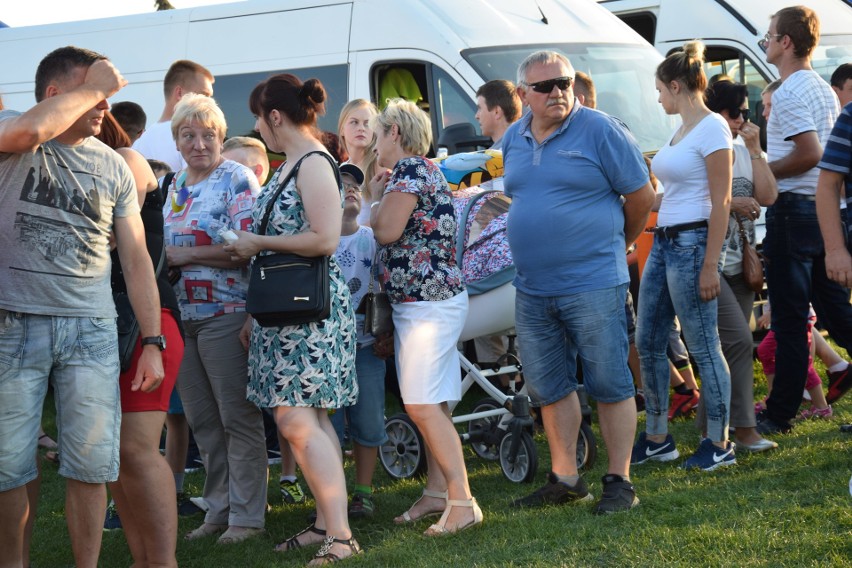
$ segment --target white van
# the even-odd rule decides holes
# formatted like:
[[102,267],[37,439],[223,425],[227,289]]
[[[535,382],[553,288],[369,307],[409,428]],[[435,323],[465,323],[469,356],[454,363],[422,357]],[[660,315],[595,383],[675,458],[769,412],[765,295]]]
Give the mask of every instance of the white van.
[[178,59],[195,60],[215,73],[214,95],[226,113],[230,135],[249,134],[255,122],[246,105],[250,91],[259,81],[273,73],[287,71],[302,78],[319,77],[330,94],[326,116],[321,119],[320,128],[336,132],[339,110],[352,98],[383,100],[392,90],[385,84],[389,77],[403,78],[419,90],[422,105],[430,111],[436,141],[448,125],[467,122],[475,125],[475,91],[490,79],[515,79],[517,65],[534,49],[555,49],[567,55],[578,70],[588,71],[596,83],[600,108],[622,118],[630,126],[645,152],[655,151],[667,138],[673,126],[657,102],[652,76],[661,56],[629,27],[591,0],[249,0],[228,4],[62,24],[0,29],[0,61],[4,61],[0,90],[8,108],[25,109],[33,106],[33,78],[39,60],[54,48],[73,44],[107,54],[130,83],[112,101],[131,100],[141,104],[152,121],[159,117],[163,106],[162,81],[169,64]]
[[[762,123],[760,93],[767,84],[779,77],[776,67],[766,62],[765,53],[758,43],[767,31],[771,16],[781,9],[798,3],[788,0],[597,0],[600,4],[610,10],[656,47],[663,56],[692,39],[702,39],[707,47],[707,75],[725,74],[748,86],[750,107],[758,112],[754,122]],[[812,57],[812,66],[827,81],[840,64],[852,61],[852,6],[843,0],[801,0],[803,4],[814,10],[820,18],[821,40]]]

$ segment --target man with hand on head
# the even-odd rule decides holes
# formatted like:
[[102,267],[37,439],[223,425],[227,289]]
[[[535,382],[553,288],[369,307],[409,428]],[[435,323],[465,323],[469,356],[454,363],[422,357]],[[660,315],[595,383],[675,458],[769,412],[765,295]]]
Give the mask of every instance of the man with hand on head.
[[105,56],[72,46],[54,50],[42,60],[36,73],[36,105],[26,112],[0,111],[0,351],[17,353],[16,368],[0,384],[0,480],[0,548],[3,566],[23,566],[25,540],[24,521],[28,511],[26,485],[36,479],[36,445],[44,400],[49,380],[55,389],[61,458],[59,473],[67,479],[66,514],[76,567],[89,568],[97,566],[102,534],[102,513],[107,506],[104,483],[117,480],[120,418],[116,316],[110,288],[110,236],[113,232],[127,281],[130,300],[141,329],[143,350],[131,388],[148,392],[158,388],[164,377],[161,352],[166,347],[160,331],[160,305],[153,264],[147,251],[133,177],[124,159],[94,137],[100,130],[108,99],[127,83]]

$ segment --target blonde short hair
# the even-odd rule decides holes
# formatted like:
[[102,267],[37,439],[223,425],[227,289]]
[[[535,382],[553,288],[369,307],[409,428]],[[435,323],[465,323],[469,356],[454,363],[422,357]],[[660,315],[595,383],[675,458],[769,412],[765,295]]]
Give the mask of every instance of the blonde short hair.
[[417,155],[424,155],[428,152],[432,142],[432,133],[429,115],[412,102],[399,98],[395,98],[387,100],[387,106],[369,122],[375,132],[380,128],[387,134],[393,125],[397,125],[400,136],[400,142],[403,150],[409,153]]
[[172,137],[177,140],[179,128],[187,122],[195,122],[205,127],[215,130],[219,136],[220,141],[224,141],[227,128],[225,117],[221,109],[213,98],[195,93],[186,93],[176,105],[171,122]]

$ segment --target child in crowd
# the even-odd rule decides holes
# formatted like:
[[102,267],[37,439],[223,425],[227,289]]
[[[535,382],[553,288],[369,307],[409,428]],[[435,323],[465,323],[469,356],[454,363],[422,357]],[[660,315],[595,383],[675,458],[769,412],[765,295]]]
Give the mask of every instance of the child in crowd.
[[[357,343],[356,374],[359,387],[359,396],[356,404],[339,410],[332,415],[331,420],[343,446],[346,429],[352,441],[355,466],[355,481],[348,513],[350,518],[361,518],[373,515],[375,508],[372,490],[372,480],[377,461],[378,449],[388,438],[384,426],[385,392],[385,362],[374,353],[375,338],[364,329],[364,314],[356,314]],[[353,306],[358,306],[368,291],[371,277],[373,281],[373,291],[378,291],[380,285],[375,272],[376,244],[372,229],[358,224],[362,203],[361,188],[364,181],[364,173],[351,162],[339,166],[345,193],[343,220],[340,242],[335,257],[349,286]]]
[[[809,395],[811,402],[810,408],[801,411],[798,416],[799,419],[819,418],[828,419],[833,416],[833,409],[827,402],[823,391],[821,378],[813,367],[815,348],[815,339],[819,334],[813,334],[813,327],[816,322],[816,315],[812,307],[809,313],[807,329],[809,351],[808,371],[804,394]],[[757,349],[757,354],[765,372],[768,388],[767,398],[771,390],[775,372],[775,363],[776,341],[771,328]],[[763,327],[769,327],[771,312],[768,302],[764,312],[758,320],[758,326]],[[765,400],[755,404],[755,411],[759,412],[765,409]],[[838,360],[837,364],[844,368],[848,364],[835,353]],[[829,367],[830,372],[834,365]]]

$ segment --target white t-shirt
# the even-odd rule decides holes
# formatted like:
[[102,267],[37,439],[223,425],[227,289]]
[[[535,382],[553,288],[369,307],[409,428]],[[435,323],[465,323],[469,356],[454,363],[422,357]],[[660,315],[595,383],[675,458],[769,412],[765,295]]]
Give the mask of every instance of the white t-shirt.
[[732,148],[732,135],[726,120],[717,113],[711,113],[703,119],[675,145],[670,144],[674,134],[655,156],[652,162],[652,170],[665,188],[665,190],[658,217],[658,226],[669,226],[709,219],[712,206],[705,158],[716,151]]
[[173,172],[178,172],[186,167],[186,163],[176,147],[176,143],[172,135],[171,128],[171,121],[158,122],[147,128],[140,138],[133,144],[132,148],[140,153],[147,159],[153,159],[162,161],[168,164]]
[[[334,256],[347,282],[350,291],[352,306],[357,308],[361,301],[368,291],[370,278],[370,274],[376,254],[376,242],[371,228],[361,226],[354,234],[341,236],[339,244]],[[364,314],[356,314],[356,325],[358,336],[358,346],[362,347],[373,343],[376,339],[364,331]],[[380,286],[378,279],[374,277],[373,291],[378,291]]]
[[[742,143],[735,143],[733,147],[735,157],[733,169],[732,197],[753,197],[754,193],[753,174],[753,166],[749,151]],[[725,275],[732,276],[742,273],[742,247],[737,223],[732,214],[729,219],[729,226],[723,271]],[[754,222],[749,219],[742,219],[743,225],[747,237],[751,244],[755,244],[755,235]]]
[[[840,111],[838,99],[829,85],[814,70],[801,70],[790,75],[772,95],[772,108],[767,126],[767,155],[770,162],[781,159],[794,151],[795,145],[791,138],[802,133],[812,131],[816,132],[823,148]],[[801,175],[777,180],[778,193],[789,192],[810,195],[815,195],[819,169],[815,167]]]

